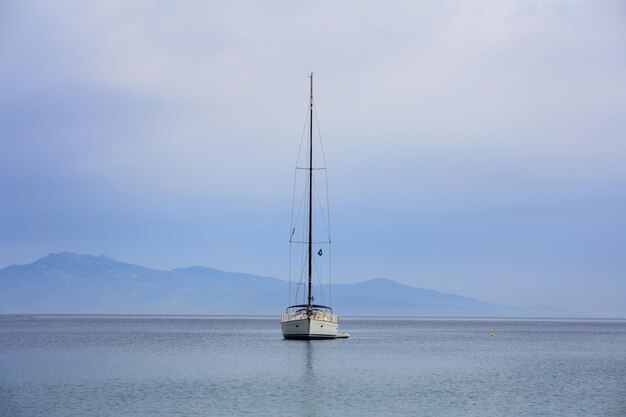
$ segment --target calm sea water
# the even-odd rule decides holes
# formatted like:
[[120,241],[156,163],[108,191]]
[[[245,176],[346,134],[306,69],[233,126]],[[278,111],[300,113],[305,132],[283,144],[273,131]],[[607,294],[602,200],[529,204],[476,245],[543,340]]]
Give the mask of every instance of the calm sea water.
[[504,416],[626,417],[626,321],[415,319],[344,319],[340,330],[352,333],[351,339],[326,341],[283,341],[278,318],[32,316],[28,317],[0,316],[0,416],[269,416]]

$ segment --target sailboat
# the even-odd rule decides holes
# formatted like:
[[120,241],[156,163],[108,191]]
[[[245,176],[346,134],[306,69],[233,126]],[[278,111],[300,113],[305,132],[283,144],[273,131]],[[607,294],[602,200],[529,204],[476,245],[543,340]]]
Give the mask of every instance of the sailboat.
[[[347,334],[338,332],[339,316],[335,314],[330,306],[314,303],[313,286],[313,270],[315,265],[313,259],[313,247],[314,243],[313,236],[313,192],[314,188],[313,175],[315,169],[313,161],[313,122],[314,118],[313,85],[313,72],[310,76],[310,94],[308,122],[309,127],[308,148],[308,163],[306,167],[296,168],[305,170],[307,175],[305,188],[306,190],[304,204],[307,216],[304,229],[304,240],[296,242],[304,245],[303,258],[306,265],[306,278],[307,282],[306,303],[298,303],[288,306],[281,319],[282,332],[285,339],[305,339],[303,340],[346,338]],[[294,231],[292,218],[292,230],[290,243],[294,242]],[[317,255],[322,256],[322,249],[316,251]],[[330,237],[326,243],[330,244]]]

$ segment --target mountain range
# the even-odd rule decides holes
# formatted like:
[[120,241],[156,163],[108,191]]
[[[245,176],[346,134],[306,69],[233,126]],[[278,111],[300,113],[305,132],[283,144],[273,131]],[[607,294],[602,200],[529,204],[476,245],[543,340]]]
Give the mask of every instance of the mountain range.
[[[154,269],[117,261],[103,255],[95,256],[64,252],[49,255],[27,265],[12,265],[0,270],[0,314],[188,314],[253,315],[280,314],[288,304],[289,283],[279,279],[242,273],[228,272],[200,266],[176,269],[169,271]],[[330,288],[333,308],[342,315],[377,316],[447,316],[470,317],[552,317],[567,315],[563,309],[547,306],[522,307],[494,304],[467,297],[404,285],[388,279],[377,278],[353,284],[335,284]],[[316,299],[316,303],[327,303],[327,299]],[[315,294],[321,294],[322,289],[317,287]]]

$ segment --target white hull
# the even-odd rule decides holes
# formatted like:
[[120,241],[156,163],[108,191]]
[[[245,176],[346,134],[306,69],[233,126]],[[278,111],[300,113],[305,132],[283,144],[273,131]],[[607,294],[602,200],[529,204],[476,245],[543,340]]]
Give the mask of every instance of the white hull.
[[320,320],[312,318],[303,318],[301,319],[282,321],[282,331],[285,339],[332,339],[337,337],[338,327],[337,323],[326,320]]

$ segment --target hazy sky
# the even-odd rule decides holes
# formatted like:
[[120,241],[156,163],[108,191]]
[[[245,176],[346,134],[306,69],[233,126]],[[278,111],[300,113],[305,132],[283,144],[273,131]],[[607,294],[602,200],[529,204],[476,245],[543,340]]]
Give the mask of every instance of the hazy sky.
[[323,1],[310,2],[4,1],[0,3],[0,266],[30,262],[49,253],[70,250],[165,269],[199,264],[224,269],[286,278],[293,173],[308,100],[308,73],[315,71],[317,112],[329,170],[335,282],[353,282],[379,277],[505,304],[551,304],[586,314],[626,316],[626,5],[624,1]]

